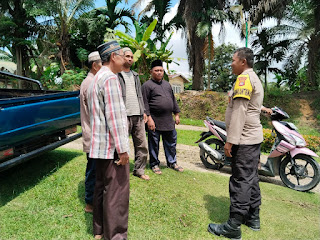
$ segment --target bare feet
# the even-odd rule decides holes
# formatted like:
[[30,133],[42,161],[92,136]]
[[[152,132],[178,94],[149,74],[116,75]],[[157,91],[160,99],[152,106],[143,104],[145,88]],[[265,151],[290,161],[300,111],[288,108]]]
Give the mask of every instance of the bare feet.
[[95,234],[94,239],[102,239],[103,237],[103,235],[96,235]]
[[90,204],[86,204],[86,206],[84,210],[86,213],[92,213],[93,211],[93,206]]

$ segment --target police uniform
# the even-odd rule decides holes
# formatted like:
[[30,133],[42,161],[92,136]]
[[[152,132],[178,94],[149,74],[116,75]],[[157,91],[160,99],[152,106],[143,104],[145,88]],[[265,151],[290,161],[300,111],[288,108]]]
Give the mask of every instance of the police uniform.
[[260,145],[263,140],[262,126],[260,122],[260,115],[264,94],[263,88],[261,82],[251,67],[237,77],[232,89],[229,93],[229,103],[227,108],[225,117],[227,133],[227,142],[232,143],[232,175],[229,182],[230,202],[230,219],[236,216],[245,217],[247,214],[255,209],[258,209],[261,204],[261,197],[259,185],[258,170],[258,165],[260,157]]

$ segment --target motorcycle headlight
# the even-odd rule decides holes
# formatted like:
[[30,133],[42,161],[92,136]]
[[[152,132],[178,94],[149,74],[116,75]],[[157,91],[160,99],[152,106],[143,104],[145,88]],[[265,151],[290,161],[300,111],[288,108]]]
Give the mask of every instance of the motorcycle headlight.
[[289,135],[295,140],[295,145],[299,147],[303,147],[306,146],[306,141],[305,143],[304,139],[302,139],[292,134]]

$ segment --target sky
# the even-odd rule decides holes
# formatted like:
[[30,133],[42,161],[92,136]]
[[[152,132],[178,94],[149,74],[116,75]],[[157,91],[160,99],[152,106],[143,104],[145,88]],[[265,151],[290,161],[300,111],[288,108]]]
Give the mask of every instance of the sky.
[[[188,78],[192,76],[192,74],[189,70],[188,60],[186,49],[186,40],[184,36],[180,30],[174,33],[167,47],[174,51],[172,56],[174,60],[180,64],[178,65],[172,62],[169,66],[169,70],[174,70]],[[240,35],[240,31],[233,26],[229,23],[225,23],[226,34],[223,39],[219,38],[218,35],[220,29],[219,25],[213,25],[213,29],[212,31],[213,35],[213,39],[216,47],[224,43],[227,44],[229,43],[237,45],[239,47],[245,47],[245,39],[241,40]],[[169,21],[175,16],[179,4],[179,0],[173,0],[170,12],[165,15],[165,22]],[[118,5],[119,7],[130,8],[137,0],[129,0],[128,4],[122,3]],[[146,5],[150,0],[144,0],[144,1],[139,8],[135,10],[137,15]],[[100,7],[105,5],[105,0],[96,0],[96,7]],[[264,26],[269,25],[274,25],[275,23],[269,21],[269,22],[264,23]],[[248,48],[250,43],[251,38],[249,35]]]

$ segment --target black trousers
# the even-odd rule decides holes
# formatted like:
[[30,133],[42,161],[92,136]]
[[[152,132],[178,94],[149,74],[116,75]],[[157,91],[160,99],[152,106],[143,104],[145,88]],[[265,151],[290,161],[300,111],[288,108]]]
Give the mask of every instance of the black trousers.
[[230,203],[230,218],[234,218],[235,215],[239,215],[243,216],[247,215],[250,209],[260,208],[259,207],[261,204],[261,197],[259,185],[258,170],[258,165],[260,157],[260,144],[253,145],[233,145],[232,150],[232,158],[231,163],[232,171],[232,175],[229,182]]

